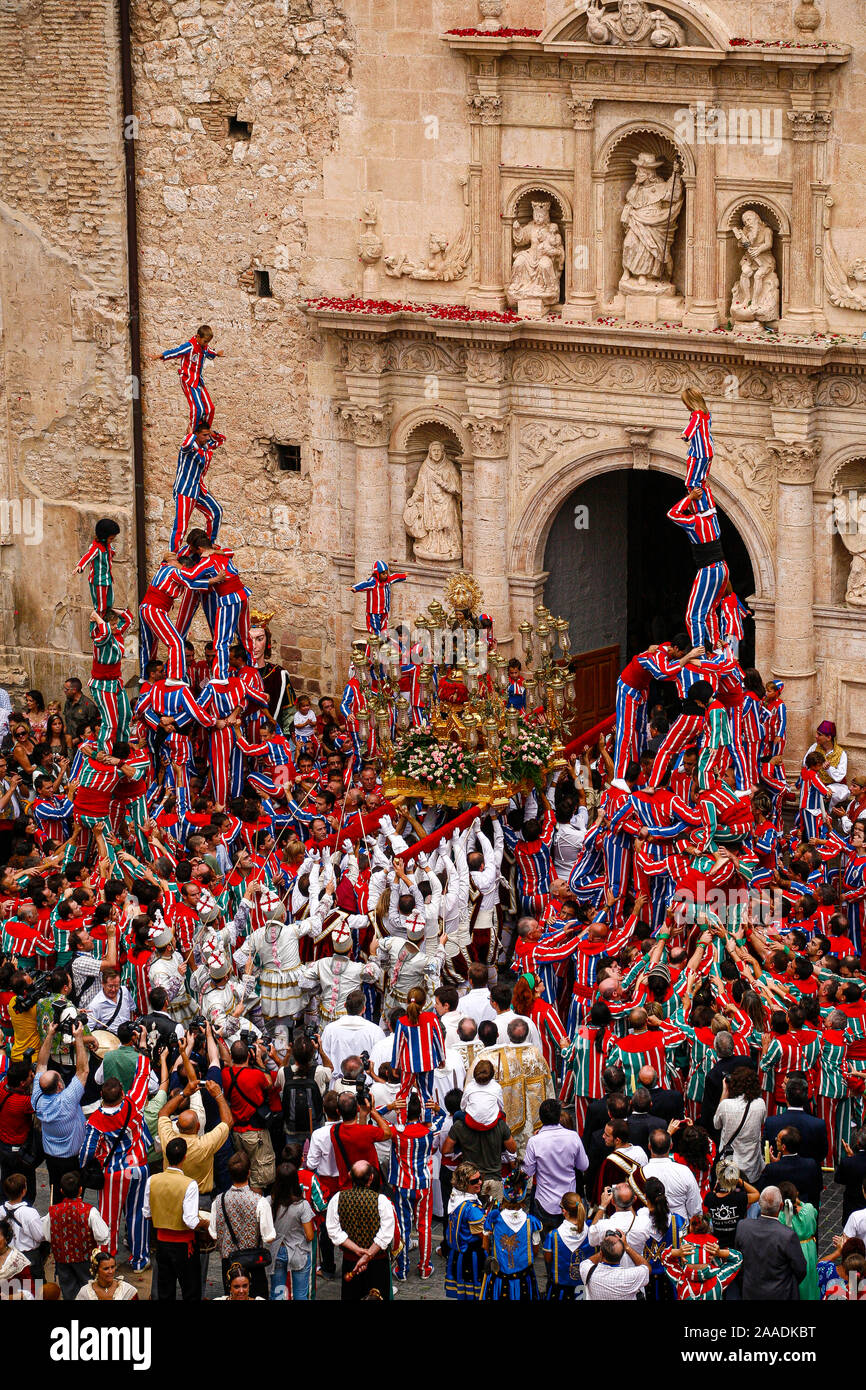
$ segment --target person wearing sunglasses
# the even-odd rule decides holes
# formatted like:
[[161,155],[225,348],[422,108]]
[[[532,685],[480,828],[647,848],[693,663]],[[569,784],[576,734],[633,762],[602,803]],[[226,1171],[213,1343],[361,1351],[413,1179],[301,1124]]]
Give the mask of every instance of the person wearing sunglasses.
[[475,1164],[463,1160],[455,1170],[447,1217],[447,1256],[445,1286],[445,1297],[461,1301],[476,1301],[482,1285],[484,1264],[483,1235],[485,1212],[480,1202],[483,1175]]

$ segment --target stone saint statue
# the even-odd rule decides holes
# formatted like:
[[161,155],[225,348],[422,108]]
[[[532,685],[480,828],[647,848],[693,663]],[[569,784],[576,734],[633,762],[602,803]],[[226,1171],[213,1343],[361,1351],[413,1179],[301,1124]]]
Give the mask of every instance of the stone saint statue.
[[512,228],[514,247],[511,281],[506,290],[506,300],[510,307],[516,306],[519,300],[540,299],[546,309],[560,302],[560,277],[564,263],[564,247],[558,226],[550,221],[550,201],[532,201],[532,220],[524,225],[515,219]]
[[408,532],[414,539],[414,553],[417,560],[460,560],[462,556],[461,481],[459,470],[448,457],[441,441],[432,441],[421,465],[415,486],[404,510],[403,519]]
[[596,44],[631,46],[650,46],[661,48],[682,46],[685,41],[685,30],[663,11],[655,9],[651,10],[644,0],[618,0],[617,14],[607,10],[601,0],[590,0],[587,9],[586,37],[589,42]]
[[619,284],[621,289],[648,293],[673,292],[671,280],[673,269],[671,250],[684,197],[682,183],[675,165],[669,180],[665,180],[656,172],[662,161],[650,153],[644,152],[632,161],[635,166],[635,180],[627,195],[621,218],[625,231],[622,253],[623,274]]
[[740,263],[740,276],[733,289],[730,313],[732,321],[741,325],[775,322],[779,318],[780,306],[780,288],[772,247],[773,233],[756,212],[748,210],[742,214],[741,228],[732,227],[733,235],[745,251]]
[[833,507],[835,526],[845,548],[852,557],[845,597],[846,604],[853,607],[866,607],[866,512],[860,512],[860,492],[853,490],[847,494],[837,493],[833,499]]

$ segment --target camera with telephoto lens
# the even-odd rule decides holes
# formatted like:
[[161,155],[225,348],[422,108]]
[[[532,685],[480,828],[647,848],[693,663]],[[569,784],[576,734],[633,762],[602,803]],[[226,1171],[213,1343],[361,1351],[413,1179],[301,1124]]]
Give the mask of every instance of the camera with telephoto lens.
[[245,1044],[248,1048],[252,1049],[257,1041],[256,1036],[250,1029],[246,1028],[239,1029],[238,1039]]
[[13,1011],[17,1013],[24,1013],[33,1009],[39,1001],[53,993],[49,974],[42,974],[29,986],[25,992],[17,996],[11,1006]]
[[70,1045],[74,1044],[74,1029],[79,1021],[84,1021],[85,1015],[80,1015],[76,1009],[65,999],[60,999],[52,1001],[52,1008],[53,1020],[58,1030],[57,1037],[62,1043]]
[[315,1023],[307,1023],[304,1028],[304,1033],[307,1038],[312,1041],[315,1041],[318,1035],[318,1025]]

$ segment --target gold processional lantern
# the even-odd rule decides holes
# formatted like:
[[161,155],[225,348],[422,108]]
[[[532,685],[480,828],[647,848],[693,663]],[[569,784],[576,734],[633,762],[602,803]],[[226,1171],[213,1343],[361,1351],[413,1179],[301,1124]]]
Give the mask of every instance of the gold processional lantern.
[[[473,575],[460,571],[449,576],[444,592],[450,609],[435,599],[412,624],[421,646],[416,698],[426,730],[440,745],[459,744],[476,762],[479,774],[473,786],[435,791],[396,773],[402,747],[412,728],[412,707],[393,670],[395,652],[390,638],[369,637],[352,642],[352,658],[366,707],[357,714],[359,740],[366,745],[374,729],[387,793],[390,798],[413,797],[457,807],[470,800],[502,806],[525,785],[507,782],[503,773],[504,744],[512,751],[519,741],[523,712],[508,707],[508,656],[488,650],[486,636],[470,615],[483,611],[483,595]],[[568,669],[570,644],[567,619],[555,616],[541,603],[534,609],[534,624],[524,620],[519,626],[527,710],[533,713],[543,706],[544,720],[555,745],[565,743],[574,706],[574,680]],[[466,691],[465,703],[438,700],[436,668],[441,682],[446,665]],[[562,748],[554,746],[549,767],[562,765]]]

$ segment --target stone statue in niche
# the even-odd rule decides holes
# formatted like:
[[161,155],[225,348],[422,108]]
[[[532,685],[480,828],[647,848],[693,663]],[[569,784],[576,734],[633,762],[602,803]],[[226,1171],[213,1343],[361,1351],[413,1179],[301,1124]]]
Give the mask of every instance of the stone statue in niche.
[[565,252],[559,227],[550,220],[550,200],[532,201],[532,220],[523,226],[516,218],[511,226],[514,248],[511,279],[506,291],[506,302],[527,317],[538,317],[560,301],[560,278],[564,263]]
[[745,252],[740,263],[740,276],[732,291],[730,314],[733,323],[741,327],[757,327],[778,320],[780,312],[780,285],[772,250],[773,232],[755,211],[747,210],[742,216],[740,228],[732,227],[733,235]]
[[834,526],[851,558],[845,598],[846,604],[852,607],[866,607],[866,500],[858,490],[853,489],[844,493],[837,491],[833,499]]
[[648,152],[643,152],[631,161],[635,166],[635,180],[627,195],[621,218],[625,230],[622,252],[622,275],[619,289],[629,293],[674,294],[674,287],[671,279],[673,272],[672,247],[684,198],[682,182],[675,164],[670,178],[665,181],[657,171],[663,161]]
[[616,14],[606,9],[601,0],[590,0],[586,10],[586,37],[589,42],[595,44],[630,46],[652,46],[656,48],[669,48],[681,46],[685,43],[685,30],[662,10],[650,9],[644,0],[618,0]]
[[461,479],[459,470],[449,457],[441,441],[433,440],[421,465],[415,486],[406,504],[403,519],[407,530],[413,538],[415,559],[429,561],[460,560],[462,556]]

